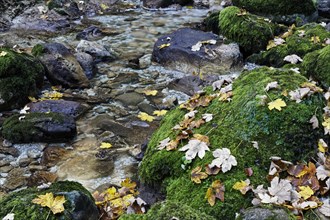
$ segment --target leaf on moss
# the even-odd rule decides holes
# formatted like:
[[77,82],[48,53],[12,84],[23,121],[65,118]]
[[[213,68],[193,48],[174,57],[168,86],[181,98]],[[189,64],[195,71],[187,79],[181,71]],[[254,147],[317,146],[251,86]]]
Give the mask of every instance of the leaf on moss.
[[201,166],[198,166],[192,170],[191,173],[191,181],[196,182],[194,183],[200,184],[202,179],[206,179],[208,177],[207,173],[203,172],[201,172],[202,168]]
[[274,177],[272,181],[271,180],[271,185],[272,186],[268,187],[269,194],[275,197],[277,197],[277,200],[278,204],[282,204],[286,202],[284,201],[291,201],[291,191],[293,188],[289,180],[281,179],[278,178],[280,177]]
[[162,150],[166,148],[166,147],[169,143],[171,139],[168,137],[159,142],[159,145],[157,147],[158,150]]
[[211,206],[214,206],[217,198],[223,202],[224,202],[224,197],[225,187],[221,182],[220,180],[216,180],[212,183],[211,187],[209,187],[206,193],[206,195],[205,197],[208,201]]
[[157,90],[146,90],[142,92],[144,93],[144,94],[148,96],[156,96],[158,92]]
[[259,145],[257,141],[251,141],[252,145],[255,149],[259,150]]
[[3,57],[7,55],[8,53],[4,51],[1,51],[0,56],[1,57]]
[[144,121],[152,122],[155,118],[156,117],[151,116],[144,112],[140,112],[139,116],[138,114],[138,118],[139,118]]
[[108,149],[112,147],[112,144],[111,143],[103,142],[102,142],[100,146],[101,149]]
[[210,165],[206,165],[205,168],[205,172],[209,175],[217,175],[220,171],[221,169],[215,166],[213,167],[208,166]]
[[269,91],[271,89],[278,88],[279,85],[277,81],[273,81],[275,82],[271,82],[266,85],[265,91]]
[[286,106],[286,103],[281,99],[275,99],[277,100],[268,103],[268,107],[270,111],[271,110],[275,108],[276,109],[279,111],[283,110],[281,109]]
[[250,166],[249,168],[244,168],[244,170],[245,174],[249,177],[253,175],[253,170]]
[[247,194],[245,193],[252,189],[252,187],[250,185],[250,181],[251,180],[247,179],[244,181],[242,180],[237,182],[233,185],[233,189],[238,190],[244,195]]
[[202,142],[205,142],[208,146],[209,144],[209,137],[205,135],[198,134],[194,134],[192,140],[194,139],[198,140]]
[[232,166],[237,166],[237,162],[235,157],[233,156],[228,148],[224,148],[220,149],[215,149],[217,150],[213,151],[213,155],[215,158],[211,163],[209,166],[212,168],[216,166],[216,167],[221,168],[222,172],[224,173],[230,170],[231,170]]
[[310,40],[312,42],[315,44],[320,43],[320,37],[318,36],[312,36]]
[[5,216],[4,216],[2,220],[14,220],[14,215],[16,214],[12,213],[9,213]]
[[308,95],[312,94],[310,89],[308,88],[299,88],[297,89],[289,92],[290,98],[292,100],[296,101],[296,103],[300,103],[303,98]]
[[187,160],[190,160],[194,159],[198,154],[198,157],[202,159],[205,155],[205,151],[209,151],[209,149],[207,143],[204,142],[199,140],[193,139],[195,140],[189,140],[188,144],[179,149],[179,151],[186,151],[185,156]]
[[293,33],[293,29],[295,28],[295,24],[294,24],[290,26],[287,32],[283,33],[280,37],[284,39],[292,35]]
[[44,195],[38,195],[38,197],[32,200],[32,203],[38,204],[42,206],[43,207],[49,207],[53,214],[61,213],[65,210],[63,205],[66,201],[64,197],[65,196],[58,196],[54,197],[53,193],[47,193]]
[[130,180],[132,179],[129,178],[127,178],[121,182],[121,187],[125,187],[131,190],[136,189],[134,188],[138,185],[134,182]]
[[324,134],[327,135],[325,134],[330,134],[330,118],[325,117],[323,122],[322,123],[322,124],[324,128]]
[[202,115],[202,118],[206,121],[204,122],[208,122],[212,120],[213,118],[213,114],[210,114],[206,113]]
[[323,139],[319,139],[318,144],[318,150],[323,153],[327,152],[328,150],[328,146]]
[[293,55],[287,55],[286,58],[285,56],[283,60],[288,62],[292,64],[298,64],[296,63],[301,62],[303,61],[302,58],[301,59],[298,55],[294,54],[291,54]]
[[298,192],[301,197],[305,200],[306,200],[311,197],[314,193],[314,191],[308,186],[299,186],[300,191]]
[[311,123],[314,130],[315,129],[319,127],[319,122],[316,116],[317,115],[313,115],[311,119],[310,118],[309,123]]
[[164,116],[167,112],[167,110],[155,110],[153,113],[154,115],[159,116]]

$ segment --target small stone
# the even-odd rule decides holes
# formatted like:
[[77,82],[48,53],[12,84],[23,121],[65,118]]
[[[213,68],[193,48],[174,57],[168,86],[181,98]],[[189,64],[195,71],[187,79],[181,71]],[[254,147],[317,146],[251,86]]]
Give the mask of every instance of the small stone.
[[31,163],[32,159],[30,158],[20,158],[18,162],[18,165],[21,167],[25,167],[29,165]]
[[10,165],[6,165],[8,166],[4,166],[0,167],[0,172],[3,173],[7,173],[11,171],[14,167]]
[[6,166],[10,164],[10,161],[6,160],[1,160],[0,163],[0,167]]
[[46,170],[48,168],[46,166],[38,165],[31,165],[28,167],[31,172],[38,171]]

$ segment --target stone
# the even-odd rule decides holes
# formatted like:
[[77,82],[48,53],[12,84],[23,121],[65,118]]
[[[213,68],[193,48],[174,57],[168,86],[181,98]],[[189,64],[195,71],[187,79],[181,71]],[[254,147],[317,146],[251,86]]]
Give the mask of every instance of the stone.
[[67,88],[84,88],[89,86],[89,81],[84,72],[84,71],[76,59],[70,51],[63,45],[59,43],[48,43],[41,45],[40,43],[33,48],[32,53],[40,59],[43,64],[47,67],[47,71],[46,75],[49,81],[54,85],[61,85]]
[[[152,61],[156,62],[165,67],[191,74],[191,73],[200,74],[224,74],[230,71],[236,70],[242,68],[242,57],[238,45],[233,43],[229,44],[224,44],[222,39],[220,39],[217,35],[187,28],[182,28],[170,34],[160,37],[154,45],[152,56]],[[215,41],[215,44],[209,43],[205,43],[199,48],[194,51],[193,46],[200,42],[206,41]]]
[[6,166],[1,166],[0,168],[0,172],[3,173],[7,173],[11,171],[14,167],[10,165],[4,165]]
[[38,165],[29,165],[28,168],[31,172],[40,171],[44,171],[48,168],[46,166]]
[[74,55],[79,63],[83,69],[88,79],[92,79],[95,74],[96,70],[96,68],[94,64],[93,58],[90,54],[82,52],[77,52],[79,53],[75,53]]
[[19,152],[16,148],[12,147],[4,147],[0,146],[0,152],[1,154],[5,154],[12,155],[12,156],[17,157],[19,156]]
[[291,218],[290,214],[288,213],[283,209],[273,208],[275,209],[268,208],[264,208],[254,207],[256,208],[251,208],[242,211],[242,216],[241,216],[243,220],[256,220],[256,219],[260,220],[273,219],[290,220]]
[[34,186],[38,186],[44,183],[52,183],[56,181],[58,177],[56,174],[50,172],[44,171],[35,171],[27,180],[27,186],[31,187]]
[[108,49],[106,48],[102,45],[96,42],[81,40],[77,46],[76,51],[81,52],[87,53],[91,55],[94,59],[95,62],[106,61],[111,61],[116,59],[117,57],[117,56],[110,48]]
[[46,2],[49,10],[54,10],[60,14],[67,16],[71,19],[78,19],[82,13],[81,12],[78,7],[78,5],[75,1],[71,0],[51,0]]
[[20,187],[25,186],[27,181],[25,180],[27,179],[26,174],[30,174],[30,172],[26,169],[28,168],[13,168],[9,173],[4,184],[3,185],[4,188],[9,190],[11,191]]
[[18,165],[21,167],[25,167],[29,165],[33,160],[30,158],[20,158],[18,161]]
[[49,167],[57,165],[58,160],[59,162],[66,153],[68,151],[64,148],[60,146],[52,146],[48,147],[44,150],[43,155],[41,159],[41,164]]
[[164,8],[169,6],[173,4],[185,5],[190,3],[191,4],[194,2],[191,0],[170,0],[172,1],[164,0],[143,0],[143,6],[149,8]]
[[150,54],[147,54],[143,55],[143,56],[139,58],[139,67],[140,69],[144,69],[148,68],[151,64],[151,59],[152,55]]
[[144,96],[138,93],[134,92],[127,92],[129,93],[125,93],[116,97],[116,101],[117,100],[121,102],[126,106],[136,106],[144,100]]

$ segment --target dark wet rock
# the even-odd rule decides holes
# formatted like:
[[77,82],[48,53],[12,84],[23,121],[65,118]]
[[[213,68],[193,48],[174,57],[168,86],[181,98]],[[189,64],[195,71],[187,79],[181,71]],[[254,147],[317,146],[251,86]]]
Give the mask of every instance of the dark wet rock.
[[86,111],[88,107],[86,105],[82,105],[81,103],[73,101],[59,100],[43,100],[45,101],[35,102],[30,103],[26,106],[30,107],[29,111],[32,112],[37,112],[41,113],[52,112],[65,114],[71,116],[75,118],[77,118]]
[[7,0],[1,0],[0,3],[0,7],[1,17],[4,17],[10,20],[11,19],[18,15],[28,8],[32,6],[38,2],[38,0],[17,0],[13,1]]
[[[230,70],[237,69],[242,67],[242,57],[238,45],[233,43],[229,44],[224,44],[222,39],[220,39],[217,35],[187,28],[182,28],[170,34],[163,36],[157,40],[154,46],[152,56],[152,60],[166,67],[188,73],[201,73],[205,74],[212,73],[224,74]],[[216,41],[216,44],[208,43],[203,43],[203,44],[198,51],[193,51],[192,47],[199,42],[205,41],[209,41],[211,40]]]
[[197,8],[209,8],[210,6],[210,1],[208,0],[194,0],[193,3],[194,7]]
[[143,6],[150,8],[164,8],[169,6],[173,4],[177,4],[182,5],[192,4],[194,2],[191,0],[143,0]]
[[5,54],[0,57],[0,111],[9,110],[16,108],[20,108],[29,102],[28,96],[36,96],[39,90],[43,83],[43,78],[45,74],[45,70],[42,64],[36,59],[29,55],[22,53],[18,53],[9,49],[0,49],[0,53]]
[[79,63],[70,51],[63,45],[59,43],[48,43],[43,45],[39,44],[33,48],[32,53],[40,59],[42,63],[46,66],[48,70],[46,74],[49,81],[54,85],[61,85],[65,87],[74,88],[81,87],[85,87],[89,86],[89,82],[82,68]]
[[139,75],[135,72],[131,72],[127,73],[119,73],[117,77],[113,80],[108,82],[110,87],[113,88],[117,88],[122,86],[122,84],[131,84],[139,82]]
[[242,216],[241,216],[243,220],[254,220],[259,219],[257,220],[276,219],[287,220],[291,219],[290,214],[288,213],[283,209],[278,209],[274,208],[272,209],[268,208],[264,208],[254,207],[255,208],[250,208],[241,212],[242,214]]
[[78,5],[75,1],[71,0],[51,0],[46,2],[49,10],[54,10],[57,12],[62,15],[69,16],[70,19],[75,19],[79,18],[82,13],[79,9],[78,6]]
[[156,109],[155,107],[148,103],[144,102],[143,102],[139,104],[138,103],[138,107],[140,111],[145,112],[150,115],[154,114],[153,113]]
[[0,18],[0,32],[6,31],[9,30],[10,26],[10,21],[5,18],[1,17]]
[[[38,216],[38,219],[61,219],[86,220],[93,220],[98,219],[99,215],[98,210],[90,193],[80,184],[76,182],[65,181],[61,182],[54,183],[48,188],[44,189],[30,188],[9,194],[4,198],[0,202],[1,209],[0,210],[0,218],[2,218],[9,213],[15,213],[15,219],[36,219],[35,216]],[[64,195],[66,201],[64,204],[65,208],[65,212],[54,215],[50,212],[48,208],[33,204],[31,201],[39,195],[44,195],[51,192],[56,196]]]
[[122,31],[112,29],[104,27],[98,27],[93,25],[89,27],[80,32],[76,35],[76,39],[79,40],[86,40],[91,41],[100,39],[105,36],[111,36],[120,34]]
[[65,155],[67,151],[65,148],[58,146],[51,146],[44,149],[43,155],[41,159],[41,164],[49,167],[54,166],[58,163],[57,162],[61,160],[64,155]]
[[77,46],[76,50],[79,52],[84,52],[89,54],[94,58],[95,62],[104,61],[109,61],[113,60],[117,58],[116,54],[109,48],[106,48],[102,45],[96,42],[87,41],[85,40],[81,40]]
[[319,15],[323,17],[330,18],[330,1],[328,0],[318,0],[318,11]]
[[26,169],[28,168],[14,168],[9,172],[6,180],[4,183],[3,187],[8,190],[13,190],[26,185],[27,181],[27,177],[25,177],[31,173]]
[[75,53],[74,55],[79,63],[83,69],[88,79],[92,79],[97,71],[95,66],[94,63],[93,58],[90,54],[82,52],[78,52],[80,53]]
[[116,97],[116,99],[124,104],[124,105],[129,106],[136,106],[144,100],[144,96],[138,93],[134,92],[128,92],[130,93],[125,93],[120,95]]
[[57,175],[53,173],[45,171],[35,171],[27,180],[27,184],[29,187],[34,186],[38,186],[44,183],[52,183],[56,181],[57,177]]
[[6,119],[3,124],[2,129],[2,133],[3,137],[9,140],[14,143],[42,142],[51,142],[68,141],[76,135],[76,125],[73,117],[66,115],[58,113],[30,113],[25,115],[24,114],[25,118],[19,118],[23,115],[14,115]]
[[0,146],[0,154],[6,154],[11,155],[15,157],[18,157],[19,156],[19,152],[16,148],[12,147],[8,147]]

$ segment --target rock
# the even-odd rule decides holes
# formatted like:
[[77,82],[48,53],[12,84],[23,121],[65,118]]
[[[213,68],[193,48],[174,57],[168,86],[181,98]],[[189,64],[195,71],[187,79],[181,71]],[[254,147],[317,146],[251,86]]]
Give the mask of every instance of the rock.
[[6,165],[8,166],[1,166],[0,169],[0,173],[7,173],[11,171],[14,167],[10,165]]
[[123,32],[116,30],[104,27],[98,27],[93,25],[89,27],[80,32],[76,35],[76,39],[79,40],[84,40],[91,41],[98,40],[104,37],[105,36],[110,36],[117,35]]
[[6,147],[0,146],[0,154],[6,154],[11,155],[15,157],[18,157],[19,156],[19,152],[16,148],[12,147]]
[[83,69],[88,79],[92,79],[95,74],[96,70],[96,68],[94,64],[93,58],[90,54],[82,52],[78,52],[80,53],[75,53],[74,55],[77,60]]
[[139,67],[140,69],[144,69],[148,68],[151,64],[151,59],[152,55],[150,54],[147,54],[143,55],[143,56],[139,58]]
[[54,113],[32,113],[26,114],[23,119],[19,119],[20,115],[14,115],[6,119],[3,124],[2,129],[2,133],[3,137],[9,140],[14,143],[42,142],[56,142],[63,141],[65,142],[72,138],[76,135],[76,125],[74,119],[70,116],[58,113]]
[[43,64],[47,67],[46,75],[49,81],[54,85],[61,85],[65,87],[71,88],[84,87],[89,87],[89,82],[82,68],[71,52],[63,45],[59,43],[48,43],[43,45],[39,44],[33,48],[32,53],[40,59]]
[[59,100],[43,100],[45,101],[36,102],[32,102],[27,105],[30,109],[29,108],[29,112],[45,113],[50,112],[60,113],[68,115],[72,117],[77,118],[86,111],[88,107],[86,105],[82,105],[81,103],[73,101]]
[[277,34],[279,30],[279,26],[268,22],[255,15],[251,14],[247,12],[245,15],[240,16],[236,15],[242,13],[238,7],[233,6],[229,6],[221,11],[219,17],[219,25],[220,33],[230,40],[237,42],[242,49],[244,54],[250,54],[265,50],[269,40],[273,39]]
[[8,49],[0,48],[0,54],[4,54],[0,56],[0,111],[9,110],[16,108],[20,108],[29,102],[28,96],[36,96],[39,90],[43,83],[43,79],[45,72],[45,70],[41,63],[36,59],[26,54],[22,53],[21,54],[14,51]]
[[116,101],[117,100],[121,102],[126,106],[136,106],[144,100],[144,96],[138,93],[134,92],[127,92],[129,93],[125,93],[116,97]]
[[[246,167],[252,167],[254,174],[248,178],[254,185],[269,184],[266,179],[271,161],[270,156],[279,156],[284,160],[293,162],[307,160],[315,155],[315,143],[321,138],[330,139],[324,133],[323,127],[314,129],[308,121],[315,114],[318,119],[323,118],[324,99],[319,98],[320,94],[316,93],[304,98],[299,104],[282,95],[282,90],[292,91],[309,81],[304,76],[289,70],[263,67],[250,71],[244,71],[233,83],[233,94],[231,102],[224,102],[216,98],[206,107],[195,108],[199,115],[206,113],[213,114],[213,120],[200,126],[197,130],[193,128],[192,132],[209,136],[211,151],[207,151],[203,159],[195,158],[184,171],[182,167],[184,153],[179,151],[158,150],[159,142],[169,137],[173,140],[178,136],[176,131],[172,131],[173,127],[183,121],[185,115],[189,110],[178,108],[168,112],[157,131],[153,133],[142,161],[139,168],[139,172],[142,182],[154,186],[161,184],[165,188],[167,200],[183,205],[187,205],[196,210],[201,210],[217,219],[234,219],[236,214],[241,208],[252,206],[250,197],[244,196],[232,189],[233,184],[246,176],[241,172]],[[230,150],[232,155],[237,158],[237,167],[232,168],[229,173],[221,173],[203,180],[202,184],[209,187],[214,180],[220,179],[222,184],[226,187],[224,202],[217,202],[212,208],[205,200],[206,189],[192,182],[188,173],[197,166],[209,164],[211,160],[213,150],[225,147]],[[259,96],[264,95],[267,84],[276,80],[281,89],[273,89],[268,92],[266,103],[281,98],[285,101],[287,106],[280,111],[274,109],[270,110],[267,104],[262,103]],[[251,141],[257,141],[259,145],[258,151],[252,146]],[[186,142],[176,146],[179,150]],[[211,93],[212,88],[207,88],[207,94]],[[202,95],[201,101],[206,99],[207,95]],[[194,103],[199,101],[193,98]],[[215,91],[213,95],[219,93]]]
[[251,208],[242,211],[242,219],[245,220],[252,220],[259,219],[257,220],[276,219],[287,220],[291,219],[291,218],[290,214],[285,211],[284,209],[272,208],[274,209],[268,208],[264,208],[254,207],[256,208]]
[[[284,58],[288,55],[296,54],[303,59],[306,54],[308,53],[323,48],[322,43],[328,38],[330,38],[330,33],[325,28],[320,25],[313,23],[310,24],[294,29],[292,35],[288,36],[286,40],[285,44],[279,45],[270,49],[247,57],[247,61],[261,65],[265,65],[277,67],[282,67],[285,63]],[[319,43],[315,43],[310,39],[315,36],[319,36],[320,42]]]
[[52,147],[48,147],[44,150],[43,155],[41,159],[41,164],[49,167],[54,166],[58,163],[57,162],[61,160],[64,155],[65,155],[67,151],[65,148],[58,146],[50,146]]
[[[9,213],[15,213],[15,219],[36,219],[35,216],[39,219],[50,219],[67,218],[75,220],[93,220],[98,219],[99,215],[98,209],[94,203],[94,200],[90,193],[79,183],[75,182],[63,181],[65,182],[60,182],[54,183],[48,188],[43,189],[31,188],[26,189],[16,192],[9,194],[3,198],[0,202],[1,209],[0,212],[0,218],[2,218]],[[56,196],[64,195],[66,201],[64,204],[65,208],[65,212],[59,213],[55,215],[50,212],[48,207],[42,207],[39,205],[33,204],[31,201],[39,195],[44,195],[47,193],[52,193]]]
[[172,1],[164,0],[143,0],[143,6],[149,8],[164,8],[169,6],[173,4],[185,5],[190,3],[191,4],[194,2],[191,0],[170,0]]
[[[152,60],[166,67],[188,73],[200,73],[207,74],[214,73],[223,74],[228,71],[242,67],[242,57],[237,44],[232,43],[230,44],[224,44],[222,40],[217,35],[187,28],[182,28],[170,34],[163,36],[157,40],[154,46],[152,56]],[[197,51],[193,51],[193,46],[202,41],[209,41],[211,40],[216,41],[216,44],[208,43],[204,43]]]
[[4,17],[10,20],[11,19],[15,17],[28,8],[32,6],[37,3],[37,0],[21,0],[11,1],[4,0],[0,1],[0,7],[1,17]]
[[330,1],[328,0],[318,0],[318,10],[319,16],[321,16],[326,18],[330,18]]
[[144,102],[143,102],[139,104],[138,103],[138,107],[140,111],[145,112],[150,115],[153,115],[153,112],[156,110],[155,107],[148,103]]
[[318,81],[324,88],[328,89],[330,85],[330,78],[329,74],[330,68],[330,45],[329,45],[320,50],[317,50],[306,55],[303,60],[302,65],[303,72],[306,77],[310,77],[314,80]]
[[71,19],[78,19],[82,13],[81,12],[78,7],[78,5],[75,1],[71,0],[51,0],[46,2],[49,10],[54,10],[59,13],[59,14],[68,16]]
[[238,7],[243,8],[251,12],[252,13],[271,14],[276,15],[287,15],[299,13],[300,14],[307,14],[307,15],[311,14],[316,11],[316,9],[313,0],[302,0],[298,3],[294,1],[289,2],[285,0],[266,0],[262,1],[256,0],[232,0],[233,5]]
[[[28,168],[13,168],[9,173],[3,186],[4,188],[11,191],[18,188],[26,185],[27,181],[27,175],[30,175],[30,172],[26,169]],[[3,207],[2,205],[1,207]],[[1,213],[0,215],[1,217]]]
[[116,59],[117,57],[117,56],[110,48],[108,49],[96,42],[87,41],[85,40],[81,40],[77,46],[76,50],[79,52],[84,52],[89,54],[93,57],[95,62],[106,61],[111,61]]
[[57,175],[56,174],[45,171],[35,171],[27,180],[27,186],[31,187],[34,186],[38,186],[42,184],[53,183],[56,181],[57,177]]

